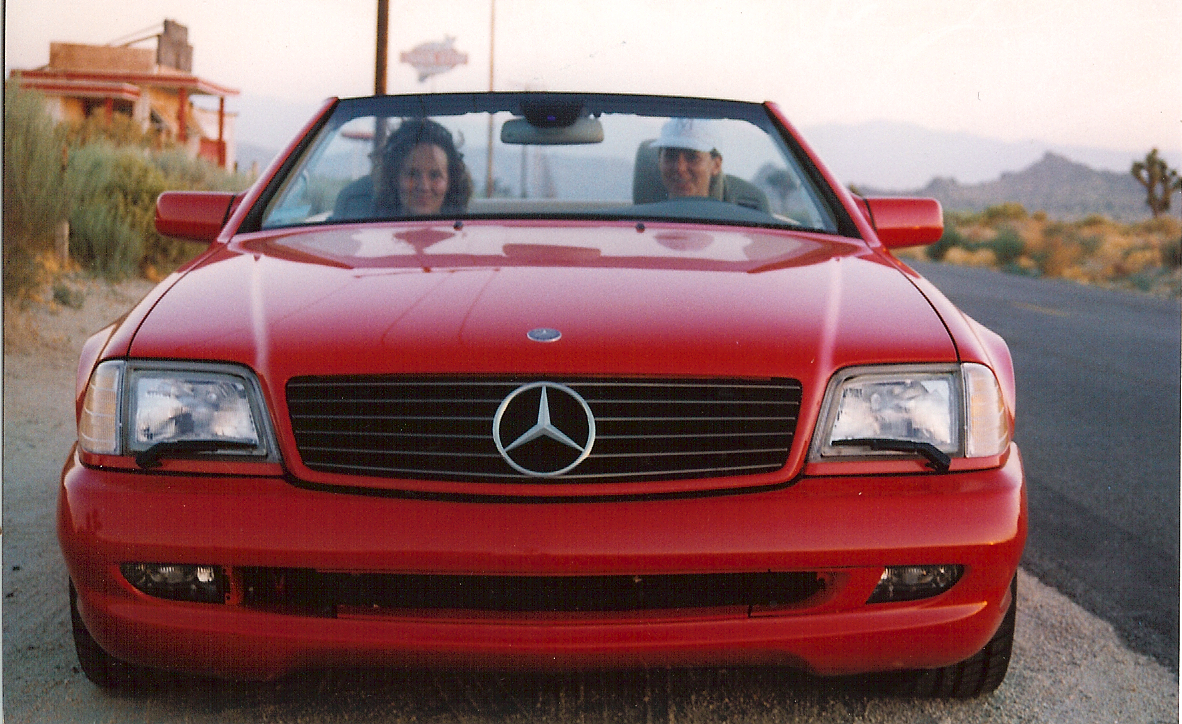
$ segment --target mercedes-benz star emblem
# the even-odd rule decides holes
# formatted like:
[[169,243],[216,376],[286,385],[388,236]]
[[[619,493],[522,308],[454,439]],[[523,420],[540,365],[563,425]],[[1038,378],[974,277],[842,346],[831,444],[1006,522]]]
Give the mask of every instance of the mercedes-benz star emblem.
[[493,420],[493,438],[499,453],[512,468],[530,477],[553,477],[570,471],[590,455],[595,439],[595,421],[589,405],[577,392],[564,385],[548,382],[535,382],[518,387],[500,403]]
[[560,339],[562,335],[560,331],[554,328],[540,327],[529,330],[526,335],[530,340],[538,342],[554,342]]

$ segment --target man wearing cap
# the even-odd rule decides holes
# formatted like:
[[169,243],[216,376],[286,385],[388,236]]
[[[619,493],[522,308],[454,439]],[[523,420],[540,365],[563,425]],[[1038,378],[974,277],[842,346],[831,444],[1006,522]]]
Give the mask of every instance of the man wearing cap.
[[659,150],[659,166],[661,179],[670,197],[711,196],[711,181],[722,174],[722,155],[717,151],[708,121],[700,119],[674,118],[665,123],[655,145]]

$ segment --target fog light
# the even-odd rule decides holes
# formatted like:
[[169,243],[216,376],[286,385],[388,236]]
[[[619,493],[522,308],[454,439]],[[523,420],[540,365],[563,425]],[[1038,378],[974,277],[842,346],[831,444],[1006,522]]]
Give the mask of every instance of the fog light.
[[964,571],[964,567],[960,565],[938,565],[934,566],[910,566],[886,567],[876,588],[866,603],[877,603],[920,600],[938,595],[948,590],[959,581]]
[[223,569],[214,566],[128,563],[121,566],[122,573],[130,584],[147,595],[172,600],[211,603],[221,603],[225,601],[226,579]]

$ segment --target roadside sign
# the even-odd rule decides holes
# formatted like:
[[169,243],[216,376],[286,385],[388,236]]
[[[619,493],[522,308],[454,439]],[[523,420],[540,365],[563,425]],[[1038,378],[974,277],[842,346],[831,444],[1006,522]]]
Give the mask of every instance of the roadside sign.
[[448,71],[459,65],[468,64],[468,54],[456,50],[454,47],[455,37],[445,36],[444,40],[423,43],[408,51],[400,52],[400,62],[411,65],[418,73],[418,81],[422,82],[431,77]]

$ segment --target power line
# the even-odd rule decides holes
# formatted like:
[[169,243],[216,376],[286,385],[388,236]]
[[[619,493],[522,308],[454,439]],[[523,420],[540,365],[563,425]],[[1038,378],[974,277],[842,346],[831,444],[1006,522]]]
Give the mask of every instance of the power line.
[[163,33],[164,28],[163,23],[158,23],[136,31],[123,35],[105,44],[108,47],[117,45],[124,46],[130,45],[134,43],[156,37]]

